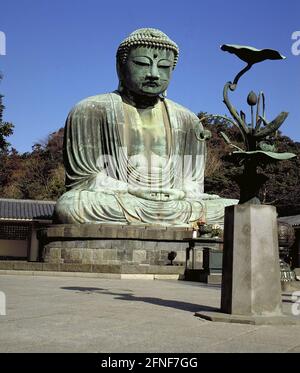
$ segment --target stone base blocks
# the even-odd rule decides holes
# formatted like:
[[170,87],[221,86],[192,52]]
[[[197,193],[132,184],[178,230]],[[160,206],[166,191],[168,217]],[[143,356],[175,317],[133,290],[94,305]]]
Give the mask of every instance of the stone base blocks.
[[[178,254],[173,262],[173,266],[184,267],[186,256],[186,249],[188,246],[187,238],[192,237],[192,232],[191,228],[151,227],[142,226],[85,224],[81,225],[54,225],[39,232],[42,259],[45,263],[58,264],[103,265],[141,266],[168,266],[170,262],[167,255],[173,250]],[[203,259],[199,257],[198,260]]]

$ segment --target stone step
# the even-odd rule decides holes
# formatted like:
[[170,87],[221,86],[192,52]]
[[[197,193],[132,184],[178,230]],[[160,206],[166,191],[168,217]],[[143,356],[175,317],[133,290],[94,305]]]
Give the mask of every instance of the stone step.
[[99,273],[120,274],[133,274],[158,275],[184,275],[184,266],[175,266],[168,265],[164,266],[152,265],[129,265],[123,264],[119,265],[115,264],[108,265],[92,264],[68,263],[49,263],[37,262],[15,261],[0,261],[0,270],[33,271],[69,272]]

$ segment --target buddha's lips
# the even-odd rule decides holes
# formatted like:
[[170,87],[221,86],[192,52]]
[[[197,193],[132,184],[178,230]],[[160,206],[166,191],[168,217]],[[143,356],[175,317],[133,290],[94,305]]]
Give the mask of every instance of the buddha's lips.
[[160,85],[158,83],[154,82],[147,82],[143,84],[144,86],[153,87],[157,87]]

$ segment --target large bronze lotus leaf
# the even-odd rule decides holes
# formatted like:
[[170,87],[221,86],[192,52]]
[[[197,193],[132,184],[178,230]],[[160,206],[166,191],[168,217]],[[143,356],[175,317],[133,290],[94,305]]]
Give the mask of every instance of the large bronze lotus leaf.
[[258,150],[256,151],[245,151],[247,152],[239,151],[234,151],[231,155],[232,159],[238,161],[247,159],[251,159],[252,160],[258,164],[265,164],[269,163],[273,161],[283,160],[287,160],[295,157],[296,155],[292,153],[284,152],[286,153],[281,153],[271,152]]
[[235,45],[229,44],[225,44],[221,46],[221,50],[234,54],[238,57],[245,62],[250,65],[261,62],[265,60],[272,60],[285,59],[286,57],[282,55],[277,51],[272,49],[257,49],[253,47],[249,46]]

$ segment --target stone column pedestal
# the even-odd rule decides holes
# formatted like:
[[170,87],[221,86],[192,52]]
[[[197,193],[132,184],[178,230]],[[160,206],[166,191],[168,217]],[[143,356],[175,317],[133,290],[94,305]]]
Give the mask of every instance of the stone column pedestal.
[[264,205],[244,205],[226,206],[225,212],[224,241],[221,304],[221,312],[198,312],[196,315],[212,321],[235,322],[254,324],[261,324],[296,323],[300,320],[287,317],[282,313],[281,291],[279,257],[276,207]]
[[226,209],[223,266],[222,296],[221,299],[221,311],[229,314],[252,315],[281,315],[282,311],[278,240],[276,208],[272,206],[260,205],[236,205]]

